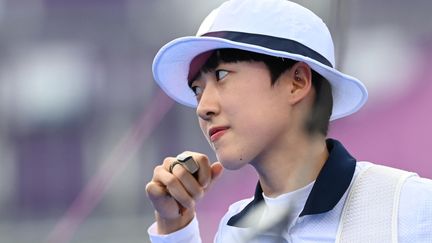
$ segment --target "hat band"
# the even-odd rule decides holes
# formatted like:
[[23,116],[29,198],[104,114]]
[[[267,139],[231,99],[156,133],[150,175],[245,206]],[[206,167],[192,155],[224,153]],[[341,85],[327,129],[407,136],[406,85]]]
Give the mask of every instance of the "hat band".
[[231,31],[218,31],[216,32],[209,32],[201,36],[224,38],[223,39],[229,40],[242,43],[255,45],[268,48],[274,50],[287,52],[289,53],[302,55],[313,59],[329,67],[333,67],[331,63],[323,56],[317,52],[302,44],[296,41],[272,36]]

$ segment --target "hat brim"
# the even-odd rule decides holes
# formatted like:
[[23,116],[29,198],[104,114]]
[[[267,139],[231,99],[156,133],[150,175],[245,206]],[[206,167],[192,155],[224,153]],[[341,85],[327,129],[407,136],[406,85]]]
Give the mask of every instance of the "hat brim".
[[202,53],[216,49],[231,48],[260,53],[272,56],[282,57],[304,62],[310,66],[315,71],[328,80],[332,87],[333,103],[333,110],[330,120],[334,120],[343,117],[347,116],[359,110],[367,100],[368,94],[364,85],[357,79],[308,57],[297,54],[274,50],[260,46],[238,42],[216,37],[183,37],[174,40],[168,43],[159,50],[153,62],[153,74],[155,80],[159,85],[171,98],[184,105],[191,107],[197,107],[197,102],[194,94],[188,85],[188,77],[190,62],[197,56]]

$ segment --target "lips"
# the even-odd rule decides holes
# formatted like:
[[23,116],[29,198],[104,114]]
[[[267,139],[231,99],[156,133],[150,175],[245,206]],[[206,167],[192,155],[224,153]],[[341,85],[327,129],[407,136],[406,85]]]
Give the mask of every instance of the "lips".
[[229,127],[213,127],[215,128],[211,128],[208,133],[211,141],[213,142],[217,140],[217,139],[223,135],[228,128]]

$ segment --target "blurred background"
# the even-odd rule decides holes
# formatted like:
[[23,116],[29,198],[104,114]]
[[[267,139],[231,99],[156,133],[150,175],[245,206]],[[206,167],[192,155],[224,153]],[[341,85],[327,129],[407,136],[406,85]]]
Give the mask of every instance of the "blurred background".
[[[91,243],[98,242],[148,242],[146,230],[153,221],[153,210],[145,195],[145,185],[151,178],[153,168],[167,156],[190,150],[206,153],[215,161],[214,156],[198,127],[194,110],[175,104],[163,94],[153,81],[151,70],[152,59],[160,47],[176,37],[194,34],[203,18],[223,1],[161,0],[0,0],[0,243],[69,242]],[[432,163],[428,152],[432,144],[432,113],[432,36],[431,1],[333,0],[309,1],[297,1],[320,15],[328,25],[334,37],[338,66],[341,70],[362,80],[369,89],[370,98],[366,106],[353,116],[332,122],[330,136],[342,141],[358,160],[367,160],[416,172],[422,176],[432,178]],[[238,171],[227,171],[198,206],[198,213],[204,242],[211,242],[219,220],[231,202],[253,195],[257,177],[250,167]]]

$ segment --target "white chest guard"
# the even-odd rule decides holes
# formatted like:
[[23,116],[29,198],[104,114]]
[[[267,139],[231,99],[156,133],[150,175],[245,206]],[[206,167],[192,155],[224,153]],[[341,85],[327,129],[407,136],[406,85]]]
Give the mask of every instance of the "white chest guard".
[[397,169],[379,165],[373,165],[358,174],[354,180],[343,209],[339,226],[336,238],[336,243],[376,243],[398,243],[398,214],[400,194],[403,183],[409,176],[416,176],[416,174]]

